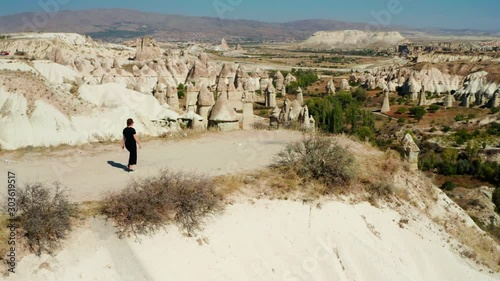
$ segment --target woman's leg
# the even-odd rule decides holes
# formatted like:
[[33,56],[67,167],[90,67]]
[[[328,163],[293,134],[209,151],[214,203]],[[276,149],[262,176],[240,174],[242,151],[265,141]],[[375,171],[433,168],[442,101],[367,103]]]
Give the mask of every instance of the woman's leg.
[[126,148],[128,149],[130,153],[129,157],[129,161],[128,166],[129,170],[134,170],[135,167],[137,163],[137,147],[129,147],[131,148]]

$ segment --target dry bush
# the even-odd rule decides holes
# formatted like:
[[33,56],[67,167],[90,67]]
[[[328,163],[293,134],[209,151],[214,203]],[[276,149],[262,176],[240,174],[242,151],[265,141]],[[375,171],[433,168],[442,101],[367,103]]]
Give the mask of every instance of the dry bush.
[[371,184],[365,185],[365,190],[367,191],[368,195],[368,200],[372,205],[377,206],[378,206],[378,202],[381,200],[386,200],[393,196],[395,192],[395,188],[393,184],[387,181],[381,181]]
[[72,85],[70,91],[71,94],[77,96],[79,95],[79,86],[75,83],[73,84]]
[[146,178],[130,183],[128,187],[120,191],[108,194],[105,199],[100,212],[114,221],[118,227],[120,236],[133,234],[137,237],[141,235],[150,235],[167,225],[175,222],[181,229],[190,233],[201,230],[206,218],[216,214],[223,210],[222,195],[216,190],[214,182],[208,177],[182,173],[172,173],[167,170],[161,172],[158,176]]
[[30,249],[38,255],[42,254],[43,252],[52,253],[60,246],[62,240],[65,239],[72,228],[72,219],[77,217],[77,206],[69,201],[67,194],[63,188],[56,182],[52,188],[39,183],[34,184],[28,184],[18,192],[18,199],[17,204],[19,212],[18,217],[18,225],[22,234],[27,240]]
[[2,254],[0,257],[0,271],[2,266],[6,260],[6,255],[8,252],[11,246],[8,244],[9,240],[10,232],[9,226],[10,222],[9,217],[7,214],[1,213],[0,216],[0,253]]
[[306,138],[301,141],[287,145],[285,149],[277,154],[275,160],[274,167],[286,171],[290,171],[294,173],[308,181],[316,180],[328,186],[330,191],[342,185],[347,185],[355,178],[356,168],[355,159],[352,153],[329,138],[323,137],[314,137],[312,138]]
[[385,151],[382,165],[382,169],[386,174],[393,175],[397,173],[403,165],[403,163],[401,160],[401,154],[394,150],[389,149]]

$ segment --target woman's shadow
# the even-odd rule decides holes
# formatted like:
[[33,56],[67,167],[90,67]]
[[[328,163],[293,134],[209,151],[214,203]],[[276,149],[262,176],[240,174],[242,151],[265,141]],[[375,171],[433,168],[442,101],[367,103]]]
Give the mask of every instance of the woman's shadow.
[[128,167],[122,164],[114,162],[115,161],[108,161],[107,163],[111,166],[115,168],[122,169],[125,171],[128,171]]

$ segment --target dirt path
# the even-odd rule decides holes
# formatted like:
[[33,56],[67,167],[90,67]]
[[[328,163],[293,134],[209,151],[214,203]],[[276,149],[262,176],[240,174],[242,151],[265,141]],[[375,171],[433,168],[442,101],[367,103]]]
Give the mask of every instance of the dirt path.
[[72,148],[59,155],[52,156],[26,155],[17,161],[6,161],[2,159],[1,165],[3,171],[0,176],[0,182],[6,186],[8,171],[16,173],[19,185],[29,182],[38,182],[51,183],[57,181],[61,183],[69,189],[71,198],[76,202],[99,200],[105,192],[122,188],[132,179],[156,174],[161,169],[167,168],[177,171],[184,171],[205,174],[213,176],[254,170],[265,167],[271,163],[274,155],[282,149],[288,143],[302,138],[302,134],[298,132],[284,131],[239,131],[224,133],[208,133],[196,139],[163,142],[157,141],[145,143],[143,149],[139,151],[138,171],[131,175],[124,170],[128,160],[128,152],[124,151],[117,145],[90,152],[80,149]]

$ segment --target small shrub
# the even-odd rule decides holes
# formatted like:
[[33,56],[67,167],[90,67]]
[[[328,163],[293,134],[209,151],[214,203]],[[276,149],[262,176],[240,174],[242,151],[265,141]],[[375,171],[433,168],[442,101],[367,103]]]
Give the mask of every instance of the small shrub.
[[52,253],[59,247],[61,242],[71,230],[71,220],[77,216],[77,208],[75,204],[71,204],[65,191],[56,182],[53,189],[39,183],[27,184],[24,188],[20,189],[18,194],[19,226],[23,235],[27,240],[30,249],[40,256],[43,252]]
[[367,126],[364,126],[357,129],[356,134],[361,141],[370,141],[375,139],[375,134],[371,128]]
[[352,91],[352,97],[356,100],[360,102],[362,102],[366,101],[367,97],[367,93],[366,90],[360,87],[359,87]]
[[441,107],[439,105],[433,104],[429,107],[429,112],[434,113],[438,111]]
[[457,115],[456,115],[454,119],[456,122],[464,121],[465,120],[465,116],[461,114]]
[[181,99],[185,97],[185,93],[187,89],[184,84],[180,83],[177,88],[178,92],[178,98]]
[[79,86],[77,84],[73,84],[70,90],[70,93],[73,95],[78,96],[79,94]]
[[451,127],[447,126],[444,126],[442,129],[443,132],[446,133],[451,131]]
[[477,117],[477,115],[473,113],[469,114],[468,113],[467,120],[473,119]]
[[495,123],[497,122],[490,124],[490,126],[487,130],[486,133],[489,135],[500,137],[500,123]]
[[457,187],[456,183],[450,181],[446,181],[440,188],[445,191],[453,191],[456,187],[457,189]]
[[101,213],[114,221],[119,231],[119,236],[134,234],[136,237],[140,235],[151,235],[168,224],[175,223],[183,230],[191,233],[202,229],[205,219],[223,210],[222,196],[216,189],[213,180],[207,177],[183,173],[171,173],[166,170],[161,172],[158,176],[146,178],[133,182],[126,188],[120,191],[108,194],[105,198]]
[[421,120],[426,113],[426,109],[420,106],[415,106],[410,109],[410,113],[419,121]]
[[406,114],[404,113],[408,112],[408,108],[404,107],[399,107],[397,111],[395,112],[398,114]]
[[275,161],[275,167],[279,167],[288,170],[292,170],[302,177],[308,180],[318,180],[329,187],[330,190],[341,185],[347,185],[354,179],[356,171],[354,155],[345,148],[328,138],[316,137],[318,138],[307,138],[301,141],[287,145],[285,149],[277,154]]

